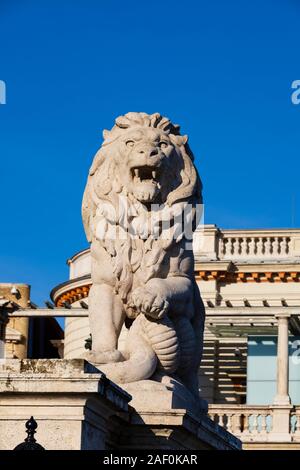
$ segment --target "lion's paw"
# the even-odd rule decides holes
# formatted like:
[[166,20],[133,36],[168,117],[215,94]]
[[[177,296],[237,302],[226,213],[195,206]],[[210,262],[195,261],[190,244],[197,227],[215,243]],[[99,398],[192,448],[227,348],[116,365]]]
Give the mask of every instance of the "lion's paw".
[[124,360],[124,359],[121,352],[117,350],[105,351],[93,351],[93,350],[85,353],[83,357],[89,362],[96,364],[104,364],[109,363],[120,362]]
[[148,288],[140,287],[132,291],[131,302],[135,309],[139,310],[142,313],[155,319],[159,319],[163,317],[169,308],[169,303],[163,295],[158,292],[154,292],[147,289]]

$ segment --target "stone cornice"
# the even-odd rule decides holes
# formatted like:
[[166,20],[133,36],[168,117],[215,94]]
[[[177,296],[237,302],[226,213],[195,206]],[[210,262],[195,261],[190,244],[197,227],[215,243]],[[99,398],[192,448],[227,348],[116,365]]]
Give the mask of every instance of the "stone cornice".
[[[285,271],[281,269],[279,271],[277,266],[277,270],[271,271],[267,269],[263,269],[249,272],[250,271],[232,271],[228,265],[226,270],[224,265],[221,270],[214,266],[214,269],[203,269],[199,265],[195,271],[195,277],[197,281],[214,281],[228,283],[287,283],[300,282],[300,270],[289,270]],[[72,304],[73,303],[88,297],[91,284],[91,280],[90,276],[84,276],[81,278],[71,280],[58,286],[52,291],[51,296],[57,307],[62,307],[65,302]]]
[[203,281],[213,281],[211,280],[219,281],[227,283],[252,282],[267,282],[271,283],[278,282],[299,282],[300,278],[300,271],[283,271],[278,269],[275,271],[264,270],[248,272],[244,271],[230,272],[226,271],[206,270],[200,270],[195,272],[196,280]]

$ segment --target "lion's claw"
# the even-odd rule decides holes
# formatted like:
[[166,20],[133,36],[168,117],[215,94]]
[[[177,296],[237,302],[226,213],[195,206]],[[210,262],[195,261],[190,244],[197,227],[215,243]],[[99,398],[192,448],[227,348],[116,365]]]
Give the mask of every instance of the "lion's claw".
[[158,319],[162,318],[169,308],[169,302],[158,292],[153,292],[147,289],[148,288],[139,287],[132,293],[132,297],[131,301],[135,308],[144,314],[153,318]]

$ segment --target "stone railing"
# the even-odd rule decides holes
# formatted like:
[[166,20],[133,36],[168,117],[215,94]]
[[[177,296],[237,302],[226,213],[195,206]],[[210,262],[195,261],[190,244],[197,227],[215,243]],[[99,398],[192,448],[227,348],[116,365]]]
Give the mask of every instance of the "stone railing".
[[291,238],[286,236],[265,236],[267,237],[259,236],[251,236],[247,235],[241,236],[236,235],[236,236],[231,235],[227,236],[224,234],[219,241],[219,258],[224,259],[253,257],[266,258],[276,258],[281,257],[285,258],[290,256],[291,252]]
[[209,405],[209,415],[214,422],[222,426],[235,435],[241,437],[252,435],[258,437],[266,436],[272,429],[272,411],[269,407],[265,406],[232,405],[226,405]]
[[[210,417],[215,423],[220,425],[233,434],[238,437],[244,442],[271,442],[275,432],[274,425],[274,412],[276,409],[271,405],[267,406],[259,405],[238,405],[230,404],[218,405],[210,404],[208,413]],[[290,425],[289,426],[289,432],[286,438],[287,441],[300,442],[300,407],[287,407],[286,411]]]
[[194,238],[194,249],[196,258],[207,258],[213,260],[222,260],[259,259],[266,260],[300,258],[300,229],[293,229],[287,230],[283,229],[275,230],[270,229],[260,230],[221,230],[213,225],[206,225],[203,230],[196,231]]

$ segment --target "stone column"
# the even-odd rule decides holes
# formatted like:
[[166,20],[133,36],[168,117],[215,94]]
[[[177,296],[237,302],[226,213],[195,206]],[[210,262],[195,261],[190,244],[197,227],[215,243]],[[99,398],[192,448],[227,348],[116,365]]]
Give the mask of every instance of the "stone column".
[[279,405],[286,405],[290,404],[290,398],[288,393],[289,377],[288,368],[289,370],[289,363],[288,340],[288,326],[289,316],[278,316],[278,332],[277,359],[277,388],[276,395],[274,399],[274,404]]
[[287,442],[291,441],[290,426],[290,412],[292,407],[288,391],[289,379],[289,370],[288,331],[289,316],[281,315],[277,316],[278,322],[278,335],[277,342],[278,340],[277,353],[277,389],[273,406],[273,414],[272,433],[271,440],[278,442]]

